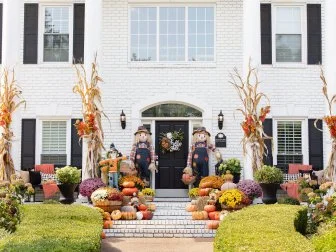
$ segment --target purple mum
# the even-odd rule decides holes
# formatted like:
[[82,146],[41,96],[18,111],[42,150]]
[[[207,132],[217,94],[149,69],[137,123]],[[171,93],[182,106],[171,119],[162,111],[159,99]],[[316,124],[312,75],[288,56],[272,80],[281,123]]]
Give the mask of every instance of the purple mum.
[[79,190],[81,195],[89,197],[91,197],[91,194],[97,189],[101,187],[104,187],[105,185],[100,178],[91,178],[84,180],[80,185]]
[[252,180],[242,180],[237,184],[237,188],[243,192],[244,192],[244,194],[248,196],[249,199],[253,200],[254,198],[261,197],[262,195],[262,189],[258,183]]

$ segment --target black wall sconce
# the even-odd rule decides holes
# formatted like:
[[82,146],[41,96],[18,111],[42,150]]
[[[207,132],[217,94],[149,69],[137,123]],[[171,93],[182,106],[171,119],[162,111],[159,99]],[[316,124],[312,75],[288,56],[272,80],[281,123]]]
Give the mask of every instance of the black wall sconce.
[[222,110],[220,110],[220,113],[218,115],[218,127],[221,131],[223,128],[224,116],[222,112]]
[[126,127],[126,114],[125,116],[123,109],[120,115],[120,121],[122,129],[125,129]]

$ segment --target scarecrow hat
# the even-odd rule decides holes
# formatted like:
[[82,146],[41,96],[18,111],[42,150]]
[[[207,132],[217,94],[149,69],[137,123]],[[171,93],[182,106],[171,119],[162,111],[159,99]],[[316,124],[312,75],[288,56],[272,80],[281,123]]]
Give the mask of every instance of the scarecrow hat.
[[200,127],[195,130],[194,131],[192,134],[193,135],[197,133],[204,132],[208,134],[210,138],[211,135],[206,129],[205,127]]
[[147,130],[144,126],[139,126],[138,129],[134,134],[135,135],[142,132],[152,135],[152,133]]

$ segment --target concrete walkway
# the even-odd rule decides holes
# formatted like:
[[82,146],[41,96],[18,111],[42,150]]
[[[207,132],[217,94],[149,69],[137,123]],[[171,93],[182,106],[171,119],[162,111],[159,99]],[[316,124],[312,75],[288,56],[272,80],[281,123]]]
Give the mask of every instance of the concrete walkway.
[[213,252],[213,238],[107,238],[102,241],[102,252],[160,252],[179,252],[183,251],[194,252]]

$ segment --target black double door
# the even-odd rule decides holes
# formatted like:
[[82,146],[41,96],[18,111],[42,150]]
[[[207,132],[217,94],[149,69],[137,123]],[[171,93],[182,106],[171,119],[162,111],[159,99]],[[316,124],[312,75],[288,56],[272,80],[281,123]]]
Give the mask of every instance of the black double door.
[[[184,168],[186,167],[188,154],[189,123],[188,121],[156,121],[155,140],[156,138],[155,148],[158,155],[158,172],[156,175],[156,180],[155,184],[157,189],[182,189],[186,188],[186,187],[181,180]],[[164,153],[161,152],[159,146],[160,137],[161,133],[165,133],[179,130],[184,133],[183,141],[182,142],[182,146],[179,151]]]

